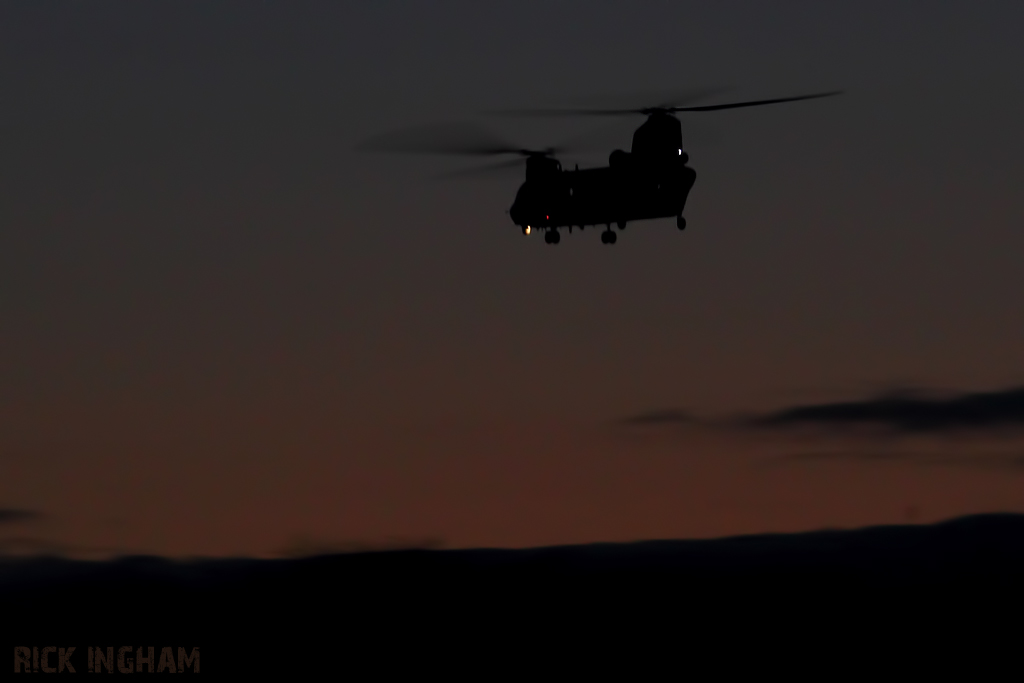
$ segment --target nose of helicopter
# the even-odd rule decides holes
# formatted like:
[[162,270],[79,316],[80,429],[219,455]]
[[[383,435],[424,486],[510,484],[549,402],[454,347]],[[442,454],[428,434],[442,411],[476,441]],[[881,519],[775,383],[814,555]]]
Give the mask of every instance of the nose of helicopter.
[[521,228],[524,234],[528,235],[538,230],[542,231],[553,224],[550,215],[541,215],[534,211],[529,211],[524,207],[514,204],[508,212],[513,223]]
[[526,229],[525,217],[522,209],[517,202],[513,204],[508,213],[513,223]]

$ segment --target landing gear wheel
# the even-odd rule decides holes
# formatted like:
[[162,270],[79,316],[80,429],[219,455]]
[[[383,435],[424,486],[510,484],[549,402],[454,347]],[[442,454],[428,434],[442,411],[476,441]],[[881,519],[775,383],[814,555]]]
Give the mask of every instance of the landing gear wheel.
[[617,224],[618,229],[621,231],[621,230],[625,230],[627,224],[626,221],[618,221]]
[[617,234],[609,230],[601,233],[602,243],[607,244],[614,244],[617,239]]
[[677,228],[680,230],[685,230],[687,224],[685,218],[680,213],[677,217]]
[[560,241],[560,233],[556,230],[548,230],[545,235],[545,241],[550,244],[558,244]]

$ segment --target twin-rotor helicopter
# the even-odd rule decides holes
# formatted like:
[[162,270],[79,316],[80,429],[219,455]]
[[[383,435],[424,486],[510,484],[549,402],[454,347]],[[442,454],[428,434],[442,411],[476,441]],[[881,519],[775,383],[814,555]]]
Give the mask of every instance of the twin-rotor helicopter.
[[613,244],[618,240],[612,224],[623,230],[630,221],[674,217],[679,231],[686,228],[683,210],[697,174],[688,164],[689,157],[683,147],[681,123],[676,114],[690,112],[707,112],[800,101],[838,95],[839,90],[779,98],[696,106],[670,103],[638,108],[534,110],[514,113],[532,115],[643,115],[648,118],[633,134],[630,152],[618,149],[611,152],[607,167],[565,170],[555,156],[563,151],[557,148],[535,149],[518,148],[486,135],[434,129],[433,139],[424,139],[424,130],[380,136],[363,144],[365,150],[415,152],[486,156],[510,155],[517,158],[497,166],[515,165],[525,159],[525,178],[508,213],[512,221],[526,236],[543,231],[547,244],[559,244],[560,230],[603,225],[602,244]]

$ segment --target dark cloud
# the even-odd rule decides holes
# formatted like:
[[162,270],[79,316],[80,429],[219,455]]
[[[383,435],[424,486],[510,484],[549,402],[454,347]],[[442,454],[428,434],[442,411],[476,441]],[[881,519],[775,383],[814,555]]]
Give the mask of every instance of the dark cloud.
[[990,452],[969,450],[965,451],[923,451],[911,449],[886,449],[888,450],[847,448],[835,450],[818,450],[795,452],[784,455],[775,460],[773,464],[783,464],[816,461],[841,460],[852,460],[882,462],[889,461],[904,461],[922,464],[1020,471],[1024,470],[1024,454],[1018,451]]
[[1024,388],[1014,388],[1002,391],[963,394],[941,398],[931,398],[910,394],[887,395],[867,400],[791,407],[750,421],[756,426],[778,428],[816,425],[837,428],[879,427],[903,433],[935,433],[974,430],[1001,430],[1024,427]]
[[35,511],[22,509],[10,508],[0,508],[0,524],[6,524],[30,521],[40,518],[41,514]]
[[623,418],[619,422],[626,425],[635,425],[639,426],[648,425],[679,424],[691,424],[697,422],[692,416],[682,411],[674,409],[667,409],[663,410],[650,411]]

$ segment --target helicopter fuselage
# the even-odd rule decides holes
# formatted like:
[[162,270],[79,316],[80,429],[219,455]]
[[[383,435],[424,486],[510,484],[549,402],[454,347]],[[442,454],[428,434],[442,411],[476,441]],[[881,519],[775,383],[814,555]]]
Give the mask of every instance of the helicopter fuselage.
[[683,211],[690,190],[696,179],[696,172],[686,164],[684,154],[673,163],[646,164],[623,153],[613,153],[611,165],[604,167],[570,171],[554,170],[531,177],[521,186],[509,213],[514,223],[525,230],[598,225],[624,224],[630,221],[679,216]]
[[509,212],[511,219],[528,234],[535,229],[555,230],[564,227],[617,224],[621,228],[629,221],[668,217],[681,217],[690,190],[696,179],[696,172],[687,165],[688,157],[682,149],[680,123],[675,117],[656,112],[634,132],[631,153],[616,149],[610,154],[608,167],[564,171],[558,161],[545,155],[537,155],[527,158],[526,181],[520,188]]

